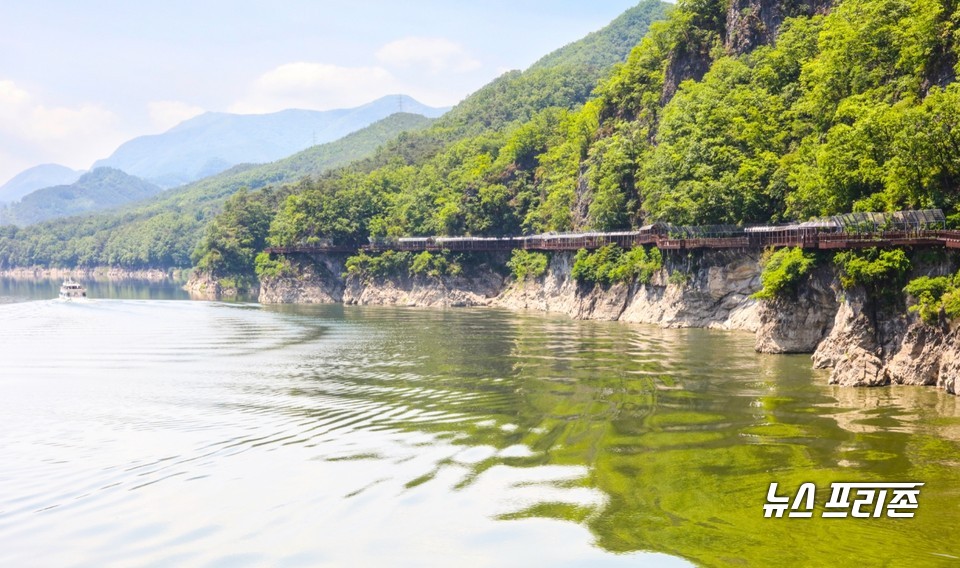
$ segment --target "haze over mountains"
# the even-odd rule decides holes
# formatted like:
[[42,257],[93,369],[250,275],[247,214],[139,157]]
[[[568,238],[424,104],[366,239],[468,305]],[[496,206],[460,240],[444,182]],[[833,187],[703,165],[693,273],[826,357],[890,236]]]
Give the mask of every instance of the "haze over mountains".
[[152,183],[114,168],[99,167],[85,173],[75,172],[79,179],[73,183],[57,185],[36,190],[23,197],[20,201],[0,205],[0,225],[8,224],[24,226],[56,218],[111,209],[156,196],[163,204],[159,208],[193,208],[218,200],[243,187],[253,190],[267,185],[295,181],[306,176],[317,175],[329,169],[367,156],[377,148],[403,132],[411,132],[425,128],[435,120],[418,114],[396,113],[335,141],[310,147],[285,158],[265,164],[239,164],[219,173],[167,191]]
[[[280,176],[270,181],[288,178],[284,165],[272,167],[271,163],[315,147],[321,154],[327,151],[323,145],[383,122],[359,143],[347,143],[336,147],[338,154],[329,158],[333,162],[357,158],[406,128],[418,127],[431,118],[441,115],[448,109],[425,106],[407,95],[391,95],[356,108],[319,111],[291,109],[264,115],[244,115],[209,112],[181,123],[162,134],[135,138],[120,146],[110,157],[97,161],[87,174],[56,164],[46,164],[28,169],[0,187],[0,216],[0,224],[26,225],[54,218],[111,208],[154,195],[169,187],[184,185],[219,174],[241,164],[265,164],[267,170]],[[384,122],[384,117],[406,117]]]
[[73,183],[53,186],[37,190],[23,197],[20,201],[0,210],[0,223],[26,225],[46,220],[115,206],[147,198],[160,192],[161,188],[142,179],[112,168],[100,167],[83,174]]
[[58,164],[42,164],[25,170],[8,181],[0,187],[0,203],[17,201],[32,192],[42,188],[73,183],[84,173]]
[[356,108],[321,111],[291,109],[269,114],[249,115],[209,112],[183,122],[162,134],[138,137],[123,144],[110,156],[95,163],[94,167],[112,167],[145,179],[163,188],[173,187],[216,174],[240,163],[267,163],[286,157],[309,147],[336,140],[397,112],[417,114],[433,118],[441,115],[449,109],[425,106],[407,95],[390,95]]
[[[398,112],[420,115],[430,118],[438,117],[450,109],[427,106],[406,95],[390,95],[358,107],[325,111],[290,109],[270,114],[250,115],[209,112],[183,122],[161,134],[137,137],[123,144],[111,156],[97,161],[91,168],[110,167],[141,178],[164,189],[181,185],[219,173],[241,163],[269,163],[314,146],[337,140]],[[84,172],[56,164],[43,164],[25,170],[0,186],[0,203],[13,203],[38,189],[75,183]]]

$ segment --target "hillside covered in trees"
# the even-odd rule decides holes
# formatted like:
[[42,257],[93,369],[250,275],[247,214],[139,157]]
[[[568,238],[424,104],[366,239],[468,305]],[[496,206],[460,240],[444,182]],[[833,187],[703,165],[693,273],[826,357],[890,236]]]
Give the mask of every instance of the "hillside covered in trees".
[[[577,109],[561,108],[541,98],[542,107],[525,119],[496,121],[485,118],[493,106],[472,110],[489,129],[455,140],[414,162],[397,160],[371,168],[355,167],[318,181],[281,202],[263,240],[276,245],[308,244],[323,239],[360,244],[369,238],[409,235],[495,235],[591,229],[615,230],[657,220],[689,224],[738,224],[799,219],[851,211],[938,207],[955,214],[960,196],[960,86],[956,85],[959,10],[952,2],[933,0],[843,0],[834,3],[761,0],[690,0],[681,2],[666,21],[656,24],[625,61],[597,83],[593,97]],[[465,104],[440,121],[451,126],[464,115]],[[494,97],[496,83],[478,93],[478,97]]]
[[75,170],[58,164],[42,164],[28,169],[21,172],[0,186],[0,203],[17,201],[32,192],[41,189],[58,185],[68,185],[74,183],[84,172]]
[[628,61],[598,83],[594,97],[576,111],[549,106],[520,121],[452,143],[418,164],[391,164],[369,172],[354,170],[322,181],[304,192],[289,197],[271,223],[270,240],[277,245],[303,243],[319,237],[361,242],[369,236],[452,234],[489,235],[582,229],[620,229],[655,220],[694,224],[767,222],[851,211],[936,207],[955,211],[960,180],[960,87],[956,83],[958,11],[950,2],[919,0],[845,0],[832,5],[802,2],[694,0],[683,2],[632,51]]
[[[953,2],[934,0],[684,0],[638,42],[624,62],[604,71],[586,46],[591,42],[603,53],[618,43],[595,35],[546,57],[524,73],[508,73],[473,95],[427,129],[392,141],[370,158],[301,185],[280,200],[274,193],[244,195],[205,239],[193,258],[212,272],[250,270],[251,252],[266,243],[281,245],[312,243],[324,239],[360,244],[370,237],[443,234],[493,235],[588,229],[621,229],[656,220],[695,224],[781,221],[850,211],[938,207],[955,214],[960,196],[960,88],[956,83],[960,10]],[[655,20],[667,12],[665,5],[647,0],[599,34],[624,35],[617,23]]]
[[[223,215],[211,224],[194,257],[199,268],[215,275],[252,274],[251,261],[266,244],[311,243],[324,238],[346,243],[365,243],[370,236],[418,234],[509,234],[522,230],[515,218],[535,191],[531,174],[545,141],[513,139],[518,131],[529,131],[546,121],[558,127],[561,117],[574,116],[592,96],[597,83],[625,61],[635,45],[643,40],[653,25],[666,17],[671,5],[655,0],[645,0],[600,30],[543,57],[526,70],[508,72],[465,99],[427,130],[404,136],[381,148],[376,156],[325,176],[280,201],[269,192],[239,195],[227,203]],[[513,158],[502,152],[509,143],[513,144]],[[499,169],[503,178],[499,184],[494,169]]]
[[[368,146],[371,137],[364,138],[364,153],[339,153],[336,162],[303,153],[279,163],[285,175],[270,174],[271,166],[238,166],[221,174],[162,194],[153,200],[114,214],[70,219],[17,230],[11,227],[0,228],[0,267],[32,265],[76,266],[109,265],[135,268],[144,267],[190,267],[192,254],[212,216],[223,207],[224,199],[243,187],[252,190],[269,186],[269,191],[251,193],[240,200],[282,202],[278,195],[303,192],[344,179],[424,164],[460,139],[502,132],[508,125],[521,124],[549,105],[572,110],[585,103],[599,78],[607,75],[614,64],[625,60],[632,47],[646,35],[651,22],[664,17],[668,4],[649,0],[621,15],[605,28],[552,53],[525,72],[509,72],[466,99],[425,130],[411,123]],[[378,151],[350,167],[319,180],[301,179],[371,154],[374,148],[383,145]],[[361,132],[321,147],[326,154],[342,144],[354,144]],[[199,253],[201,259],[209,250],[204,244]],[[266,208],[271,217],[277,207]],[[216,244],[226,250],[231,243]],[[235,217],[228,210],[224,217]],[[236,234],[247,232],[238,228]]]
[[161,188],[147,181],[114,168],[100,167],[84,174],[72,184],[47,187],[30,193],[17,202],[0,209],[0,223],[5,224],[27,225],[50,219],[107,209],[144,199],[159,194]]
[[372,154],[381,146],[404,132],[410,132],[427,127],[433,120],[420,115],[397,113],[337,141],[312,147],[279,161],[261,165],[239,165],[222,173],[111,211],[45,222],[28,227],[0,226],[0,266],[117,266],[130,268],[153,267],[189,267],[192,253],[210,220],[218,213],[229,196],[244,188],[253,190],[270,186],[280,193],[294,190],[290,185]]
[[289,109],[265,114],[237,114],[218,112],[208,112],[184,121],[163,133],[137,137],[124,143],[108,157],[97,161],[93,167],[112,167],[143,178],[164,188],[179,186],[216,174],[241,163],[267,163],[277,161],[309,147],[335,141],[398,112],[437,118],[449,109],[429,107],[406,95],[389,95],[357,107],[326,110]]

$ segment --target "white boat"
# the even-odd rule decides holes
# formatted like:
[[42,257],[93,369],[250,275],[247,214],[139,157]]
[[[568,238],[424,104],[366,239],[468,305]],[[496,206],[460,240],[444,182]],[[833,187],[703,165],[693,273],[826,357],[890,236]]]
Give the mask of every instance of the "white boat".
[[59,297],[62,300],[81,299],[86,298],[86,289],[81,284],[69,278],[60,286]]

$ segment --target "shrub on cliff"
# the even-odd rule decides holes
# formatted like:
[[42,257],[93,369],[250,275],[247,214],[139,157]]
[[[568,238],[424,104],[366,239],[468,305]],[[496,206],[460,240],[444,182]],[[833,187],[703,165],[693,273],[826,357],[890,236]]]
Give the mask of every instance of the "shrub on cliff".
[[296,272],[289,260],[285,257],[272,258],[269,253],[261,252],[255,258],[255,271],[259,279],[268,278],[277,278],[294,276]]
[[544,253],[527,251],[522,249],[516,249],[512,251],[511,259],[507,263],[517,281],[522,281],[539,277],[545,273],[548,265],[548,256]]
[[579,250],[575,257],[572,272],[573,278],[580,282],[610,284],[617,282],[629,283],[635,279],[642,284],[646,284],[650,282],[654,273],[662,268],[662,253],[655,247],[648,250],[642,247],[633,248],[625,252],[618,246],[611,244],[590,252],[585,249]]
[[902,249],[881,250],[877,248],[871,248],[860,251],[851,250],[835,254],[834,261],[840,270],[840,280],[843,287],[849,289],[858,286],[862,286],[874,292],[880,292],[902,282],[903,278],[910,269],[911,263]]
[[406,251],[387,251],[376,255],[369,255],[364,252],[348,257],[345,263],[346,270],[344,274],[344,278],[358,278],[364,280],[405,276],[426,276],[437,278],[444,276],[459,276],[464,272],[459,255],[453,255],[446,250],[435,253],[424,251],[416,255]]
[[426,276],[437,278],[444,276],[458,276],[462,274],[463,270],[458,258],[453,257],[448,251],[442,251],[435,254],[428,251],[424,251],[413,257],[409,266],[408,273],[412,276]]
[[363,279],[380,278],[400,275],[408,271],[412,254],[405,251],[386,251],[378,255],[369,255],[363,252],[347,258],[345,263],[346,271],[343,275],[347,278],[355,277]]
[[751,296],[757,299],[771,300],[793,288],[806,276],[815,265],[816,259],[812,253],[806,253],[799,247],[790,247],[777,250],[768,249],[761,260],[762,267],[761,280],[762,288]]
[[680,287],[685,287],[691,279],[692,275],[688,272],[681,270],[677,270],[669,274],[668,281],[669,283]]
[[581,248],[575,256],[571,274],[573,278],[579,282],[600,283],[607,284],[611,283],[610,273],[622,255],[622,250],[614,245],[608,245],[591,252]]
[[925,323],[933,325],[939,321],[941,312],[950,320],[960,317],[960,272],[952,277],[943,276],[935,277],[921,276],[910,281],[904,289],[905,293],[915,298],[916,303],[909,308],[911,312],[916,312]]

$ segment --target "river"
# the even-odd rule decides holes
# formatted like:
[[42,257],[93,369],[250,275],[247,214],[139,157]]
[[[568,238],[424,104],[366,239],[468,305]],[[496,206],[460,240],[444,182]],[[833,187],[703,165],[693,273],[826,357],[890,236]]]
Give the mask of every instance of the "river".
[[[187,301],[174,286],[90,286],[91,301],[55,301],[56,284],[0,281],[0,566],[517,566],[940,565],[960,557],[960,545],[953,532],[960,521],[960,404],[957,397],[922,388],[849,389],[827,386],[825,374],[811,370],[808,356],[756,355],[750,333],[671,329],[486,309],[441,310],[331,306],[289,306]],[[818,515],[832,482],[923,482],[915,518],[824,518]],[[817,484],[816,518],[763,518],[769,483],[794,490],[806,481]]]

